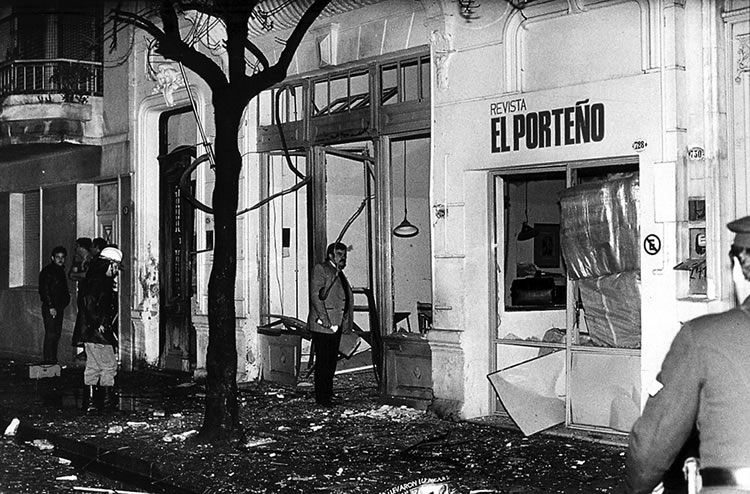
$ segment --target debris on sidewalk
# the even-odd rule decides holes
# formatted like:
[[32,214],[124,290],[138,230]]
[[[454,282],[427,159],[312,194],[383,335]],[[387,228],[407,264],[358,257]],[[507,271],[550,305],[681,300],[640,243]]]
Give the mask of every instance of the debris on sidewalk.
[[54,445],[52,443],[45,439],[36,439],[30,442],[35,447],[40,450],[50,450],[54,449]]
[[[58,491],[64,486],[85,485],[93,472],[58,463],[67,440],[90,444],[97,455],[106,454],[107,461],[121,460],[123,466],[141,461],[173,490],[160,492],[204,492],[214,494],[234,494],[238,492],[260,492],[362,494],[486,494],[521,492],[569,493],[580,492],[614,493],[621,486],[625,447],[541,434],[529,440],[508,420],[445,421],[431,412],[380,403],[381,395],[371,374],[355,373],[334,377],[334,391],[345,404],[322,410],[311,396],[300,391],[300,384],[287,386],[263,382],[244,384],[240,390],[239,420],[243,435],[225,444],[205,444],[194,440],[204,421],[203,384],[195,384],[175,392],[176,384],[191,377],[152,371],[117,374],[121,401],[130,407],[119,415],[88,415],[81,413],[82,371],[64,370],[59,381],[29,382],[23,366],[0,366],[0,416],[25,418],[20,432],[37,429],[57,445],[54,455],[24,442],[5,440],[5,457],[0,449],[0,461],[18,458],[29,474],[14,471],[16,486],[37,482],[45,488],[18,491],[23,494]],[[62,401],[45,402],[42,392],[53,392],[55,387],[63,390]],[[75,484],[55,484],[54,478],[74,473],[80,478]],[[129,486],[134,491],[154,492],[152,483]],[[34,456],[39,467],[31,467],[27,457]],[[154,410],[164,410],[164,417],[154,416]],[[443,478],[450,489],[440,491]],[[123,490],[86,492],[129,492]]]
[[250,448],[264,445],[269,444],[276,442],[276,440],[271,438],[263,437],[251,437],[244,443],[244,447]]
[[350,417],[352,418],[365,417],[383,420],[389,420],[397,422],[405,422],[419,419],[425,417],[425,412],[418,410],[409,408],[405,406],[397,407],[389,405],[383,405],[374,410],[369,410],[361,412],[357,412],[353,410],[347,410],[342,413],[342,417]]
[[129,421],[125,424],[129,427],[135,429],[144,429],[149,427],[149,425],[147,422],[137,421]]
[[119,434],[123,432],[123,427],[119,425],[113,425],[108,428],[107,433],[110,434]]
[[15,436],[17,431],[20,424],[20,420],[17,418],[13,418],[10,423],[7,427],[4,432],[4,435],[10,437]]
[[173,434],[169,433],[161,439],[165,442],[171,442],[175,441],[180,442],[184,441],[190,437],[199,433],[197,430],[189,430],[179,434]]

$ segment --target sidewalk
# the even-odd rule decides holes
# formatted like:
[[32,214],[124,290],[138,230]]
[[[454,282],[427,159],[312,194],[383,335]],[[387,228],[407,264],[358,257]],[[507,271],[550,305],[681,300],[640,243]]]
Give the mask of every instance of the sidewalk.
[[203,417],[204,388],[183,376],[154,370],[119,374],[121,414],[87,416],[80,411],[83,403],[82,369],[65,368],[60,377],[31,380],[24,364],[0,362],[0,426],[4,428],[13,417],[20,418],[19,440],[46,439],[55,446],[55,454],[107,469],[107,475],[120,475],[143,492],[196,493],[309,493],[314,492],[391,494],[416,492],[416,486],[432,482],[447,485],[452,493],[487,492],[616,492],[620,485],[624,460],[624,446],[583,440],[561,432],[525,437],[507,421],[496,418],[465,422],[444,421],[424,412],[380,405],[371,372],[363,371],[336,376],[335,387],[344,404],[331,410],[317,408],[310,396],[311,381],[302,381],[297,387],[252,383],[240,385],[240,420],[245,430],[245,439],[235,446],[211,446],[196,444],[190,437],[200,429]]

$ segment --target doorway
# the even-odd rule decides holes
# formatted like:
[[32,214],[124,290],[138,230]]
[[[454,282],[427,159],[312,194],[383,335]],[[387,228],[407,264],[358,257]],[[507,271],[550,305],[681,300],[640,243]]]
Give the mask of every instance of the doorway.
[[[638,163],[636,158],[613,158],[506,170],[495,176],[495,256],[497,316],[494,325],[491,382],[501,399],[496,402],[497,409],[522,422],[534,406],[546,420],[521,425],[527,434],[564,422],[569,427],[619,433],[628,431],[640,411],[640,291]],[[507,383],[519,381],[544,383],[522,396]]]
[[[341,145],[315,146],[308,150],[292,150],[288,159],[280,153],[263,153],[261,160],[265,197],[276,196],[260,213],[267,233],[263,246],[261,313],[265,325],[283,318],[287,324],[305,328],[309,305],[308,283],[312,265],[324,261],[327,244],[338,240],[350,247],[346,274],[354,292],[354,321],[357,329],[372,336],[372,328],[379,328],[373,293],[373,212],[375,197],[374,149],[370,141]],[[301,341],[298,335],[261,335],[260,340],[264,379],[287,383],[294,382],[298,374],[310,368],[310,342],[306,339]],[[356,362],[371,363],[368,343],[364,340],[358,348]],[[305,187],[297,188],[308,176],[310,181]],[[339,364],[340,369],[350,364],[348,360]],[[295,191],[288,194],[280,195],[284,191]]]
[[[195,159],[195,123],[188,107],[164,113],[160,120],[159,192],[160,216],[160,233],[159,264],[160,294],[159,360],[162,368],[187,372],[193,371],[196,366],[196,334],[192,319],[192,299],[196,286],[195,271],[193,267],[196,242],[195,211],[182,192],[181,185],[185,171]],[[195,180],[191,177],[187,184],[195,196]]]

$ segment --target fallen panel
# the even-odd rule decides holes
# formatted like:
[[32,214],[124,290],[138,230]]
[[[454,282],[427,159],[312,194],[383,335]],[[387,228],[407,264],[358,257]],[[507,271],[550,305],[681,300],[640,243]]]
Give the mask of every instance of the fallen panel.
[[524,434],[527,436],[561,423],[565,422],[565,407],[564,392],[560,393],[556,390],[564,387],[565,351],[558,351],[488,374],[489,379],[503,405]]

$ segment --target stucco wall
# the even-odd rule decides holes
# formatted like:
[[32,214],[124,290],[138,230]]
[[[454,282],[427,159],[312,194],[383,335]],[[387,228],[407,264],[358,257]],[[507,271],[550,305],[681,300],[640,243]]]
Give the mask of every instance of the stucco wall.
[[[643,361],[648,376],[659,365],[664,350],[679,326],[675,296],[678,284],[672,267],[677,263],[677,180],[684,142],[684,120],[674,98],[685,93],[674,64],[681,59],[670,44],[685,34],[680,27],[682,11],[658,12],[648,2],[604,2],[583,6],[580,12],[568,12],[568,2],[552,2],[524,9],[528,22],[501,5],[482,5],[480,19],[469,23],[449,14],[433,47],[438,67],[434,95],[433,174],[433,203],[449,204],[447,217],[435,224],[435,238],[451,240],[434,244],[436,304],[447,308],[436,312],[436,326],[461,332],[457,340],[464,355],[486,355],[494,301],[489,299],[490,285],[486,275],[495,269],[491,266],[493,234],[488,227],[492,206],[478,190],[489,190],[482,171],[501,170],[505,167],[631,156],[640,163],[641,189],[641,237],[653,233],[663,240],[663,249],[655,256],[642,256]],[[544,148],[538,139],[527,140],[526,127],[517,129],[515,116],[584,106],[603,105],[603,134],[586,142],[565,144],[564,127],[559,146],[555,141],[555,130]],[[486,380],[487,367],[480,360],[465,362],[461,399],[465,399],[463,413],[468,417],[488,412]],[[436,381],[436,396],[447,396],[456,392],[455,385]],[[667,15],[672,31],[658,32],[655,19]],[[659,44],[659,36],[667,36],[666,48]]]

